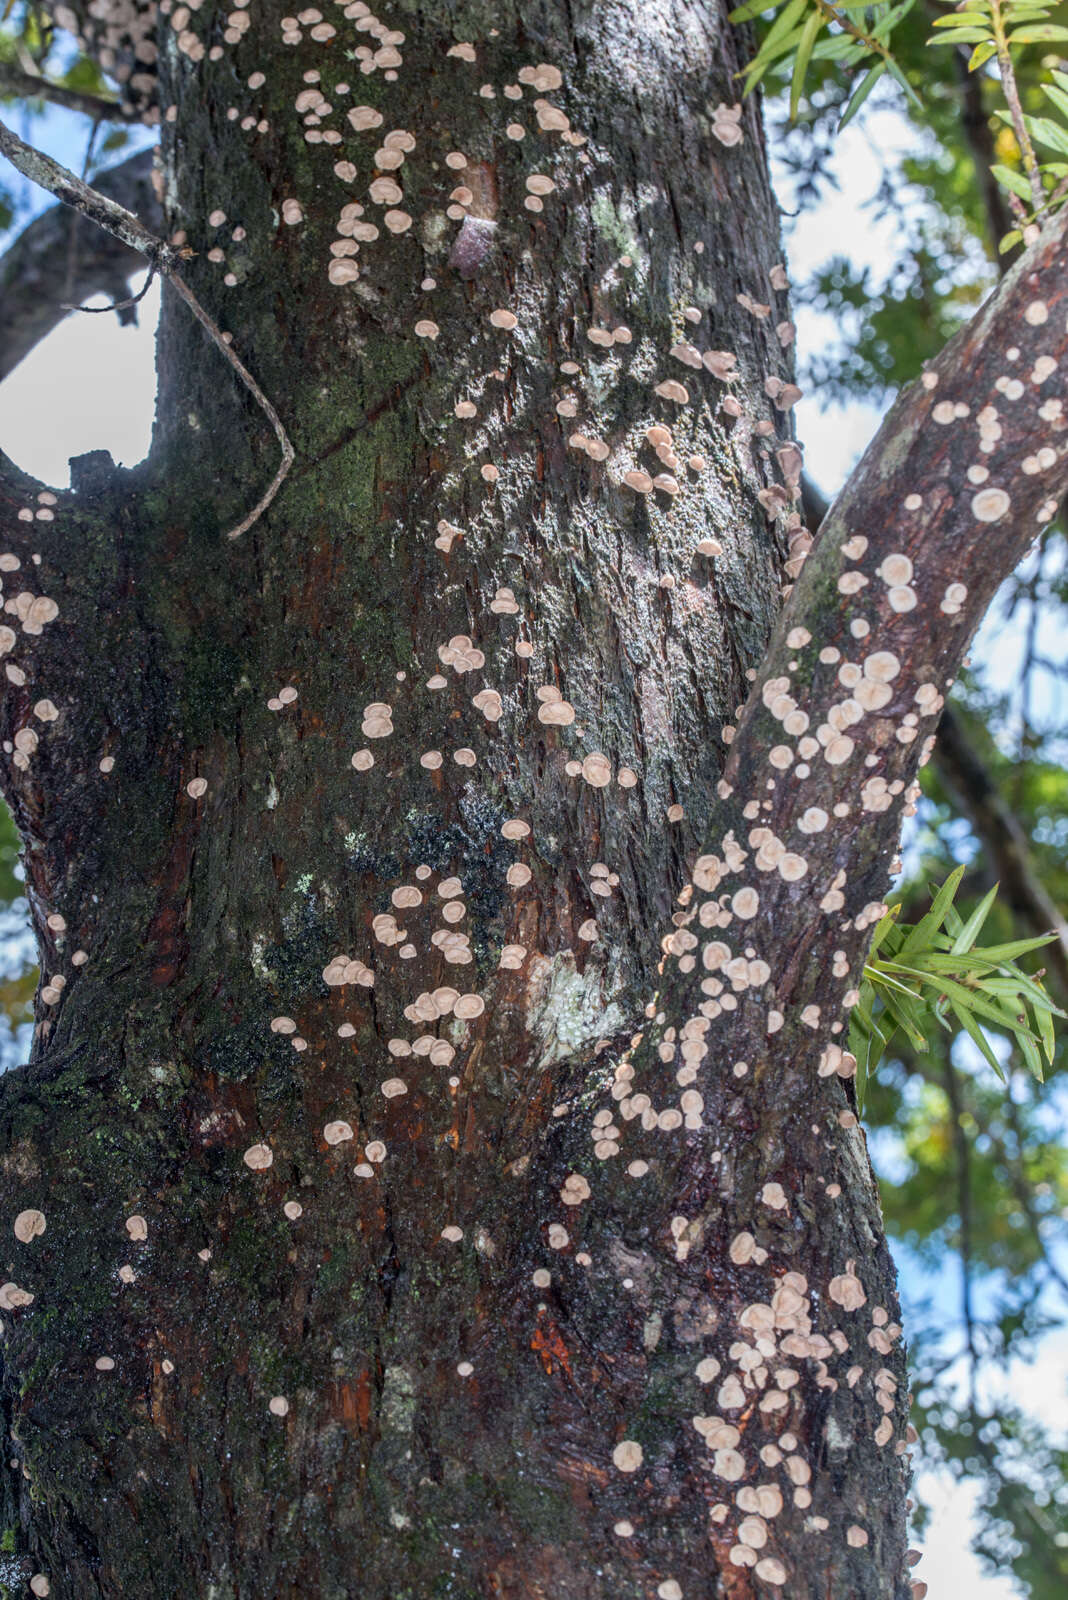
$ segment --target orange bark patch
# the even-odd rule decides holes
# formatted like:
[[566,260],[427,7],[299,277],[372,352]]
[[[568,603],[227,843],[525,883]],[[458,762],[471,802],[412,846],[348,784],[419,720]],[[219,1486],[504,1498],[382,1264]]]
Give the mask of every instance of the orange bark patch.
[[354,1431],[366,1430],[370,1418],[371,1389],[369,1372],[365,1370],[358,1375],[354,1381],[339,1380],[329,1385],[326,1391],[328,1412],[332,1420],[339,1421]]
[[545,1309],[538,1312],[538,1321],[530,1342],[530,1348],[538,1355],[547,1374],[553,1375],[557,1365],[564,1371],[571,1382],[575,1382],[568,1351],[556,1323]]

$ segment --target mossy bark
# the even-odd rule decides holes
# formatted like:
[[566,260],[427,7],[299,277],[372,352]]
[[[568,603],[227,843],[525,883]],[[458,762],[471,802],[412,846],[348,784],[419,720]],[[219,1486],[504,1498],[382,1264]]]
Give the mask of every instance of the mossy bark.
[[[728,1040],[700,1070],[704,1110],[660,1140],[641,1182],[591,1143],[590,1124],[656,987],[660,942],[710,824],[725,745],[777,616],[785,543],[764,505],[788,427],[764,384],[789,380],[776,225],[755,101],[725,143],[715,107],[735,102],[741,43],[714,4],[393,4],[376,37],[358,6],[284,30],[273,6],[230,41],[223,8],[158,18],[165,207],[194,254],[185,274],[283,415],[298,461],[275,503],[242,540],[225,538],[274,472],[276,445],[260,414],[180,302],[165,296],[155,449],[134,474],[88,459],[44,521],[36,488],[9,469],[0,486],[6,545],[60,615],[16,647],[3,731],[40,730],[27,764],[6,763],[47,983],[31,1064],[0,1083],[5,1276],[35,1297],[3,1314],[7,1522],[17,1527],[18,1569],[79,1600],[642,1596],[902,1600],[905,1389],[890,1267],[860,1133],[839,1137],[845,1093],[775,1050],[743,1087]],[[734,1409],[745,1473],[732,1478],[693,1422],[717,1409],[697,1364],[736,1362],[737,1317],[769,1296],[766,1258],[809,1283],[799,1317],[817,1331],[842,1317],[821,1295],[849,1257],[891,1332],[879,1354],[862,1329],[793,1364],[782,1410],[761,1412],[772,1356]],[[360,242],[356,282],[329,281],[341,207],[356,201],[380,235]],[[645,435],[670,428],[678,491],[634,492],[625,472],[665,473]],[[721,379],[668,354],[686,342],[737,356],[732,418]],[[446,987],[482,1001],[429,1020],[405,1008]],[[323,980],[340,955],[374,970],[374,986]],[[374,163],[391,129],[415,139],[400,168]],[[894,1445],[872,1442],[886,1407],[874,1367],[889,1369]],[[47,1230],[24,1244],[10,1230],[24,1209],[43,1211]],[[345,113],[359,103],[381,111],[381,126],[356,132]],[[770,1175],[791,1189],[785,1211],[760,1199]],[[394,178],[403,201],[371,199],[374,176]],[[568,443],[575,432],[611,447],[606,461]],[[729,1253],[744,1222],[760,1260]],[[667,379],[686,385],[687,404],[654,392]],[[293,108],[315,86],[333,109]],[[272,1165],[250,1170],[242,1155],[261,1144]],[[554,694],[575,720],[544,719]]]

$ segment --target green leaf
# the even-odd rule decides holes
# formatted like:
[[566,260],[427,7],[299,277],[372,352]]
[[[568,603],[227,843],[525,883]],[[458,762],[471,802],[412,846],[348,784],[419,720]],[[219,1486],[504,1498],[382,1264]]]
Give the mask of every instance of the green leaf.
[[887,70],[887,63],[881,60],[865,74],[861,82],[854,90],[838,123],[838,132],[842,131],[861,108],[877,83]]
[[1026,201],[1030,202],[1032,197],[1029,183],[1024,175],[1001,164],[993,164],[990,169],[997,182]]
[[[1060,112],[1068,119],[1068,93],[1065,88],[1053,83],[1045,83],[1041,86],[1045,95]],[[1055,77],[1063,77],[1063,74],[1054,74]]]
[[799,44],[792,75],[790,97],[790,121],[796,121],[812,49],[818,34],[826,22],[821,12],[814,9],[806,21]]
[[897,911],[900,908],[895,907],[882,917],[876,926],[869,949],[868,960],[871,961],[895,928]]
[[920,980],[946,996],[951,1004],[954,999],[968,1009],[992,1022],[1001,1030],[1010,1034],[1017,1034],[1021,1027],[1016,1013],[1007,1010],[979,992],[957,984],[947,977],[920,973]]
[[741,76],[747,78],[745,93],[749,94],[761,80],[764,74],[777,60],[790,53],[801,36],[802,28],[797,26],[791,34],[779,40],[772,46],[765,45],[754,59],[742,71]]
[[989,24],[989,17],[983,12],[970,10],[961,12],[955,11],[949,15],[941,17],[933,21],[932,26],[936,29],[953,29],[961,26],[984,25]]
[[747,0],[747,3],[739,7],[728,14],[728,19],[731,23],[736,24],[750,20],[773,8],[774,0]]
[[968,72],[974,72],[984,65],[996,52],[996,41],[988,40],[976,45],[969,60],[968,67]]
[[958,29],[950,33],[934,36],[927,41],[928,46],[937,45],[953,45],[971,43],[986,42],[990,39],[989,29],[969,27]]
[[1036,1011],[1044,1011],[1061,1016],[1065,1015],[1052,1001],[1044,989],[1036,982],[1017,970],[1010,976],[991,976],[983,980],[982,988],[992,994],[1015,999],[1017,1004],[1023,1009],[1025,996]]
[[1038,1048],[1031,1037],[1020,1032],[1016,1037],[1020,1049],[1028,1069],[1038,1082],[1044,1082],[1044,1074],[1041,1057]]
[[1063,154],[1068,154],[1068,131],[1052,120],[1044,117],[1026,117],[1026,122],[1028,129],[1036,141],[1047,145]]
[[759,53],[761,55],[787,34],[791,32],[802,17],[809,4],[809,0],[790,0],[770,28]]
[[935,892],[930,910],[914,927],[906,937],[901,947],[903,954],[924,947],[932,934],[942,926],[964,874],[965,868],[962,864],[952,872],[941,887]]
[[1005,1076],[1002,1068],[986,1037],[967,1009],[951,1001],[950,1006],[958,1021],[994,1070],[1000,1080],[1005,1082]]
[[1043,1010],[1036,1010],[1035,1020],[1047,1059],[1052,1065],[1055,1049],[1055,1034],[1051,1012]]
[[866,44],[845,33],[826,35],[817,42],[812,53],[812,60],[827,60],[840,61],[848,66],[863,60],[871,54]]
[[953,942],[951,954],[960,954],[971,949],[996,899],[998,887],[996,883],[983,898]]
[[1042,43],[1068,40],[1068,27],[1051,24],[1040,24],[1016,29],[1008,35],[1010,45],[1022,45],[1032,43]]
[[870,31],[870,37],[882,43],[886,43],[894,28],[912,8],[915,0],[902,0],[902,3],[886,10],[885,15],[880,17]]
[[898,63],[889,57],[887,63],[888,70],[901,87],[916,110],[922,112],[924,108],[920,96],[908,80]]
[[1058,937],[1054,932],[1045,935],[989,946],[984,946],[974,950],[973,954],[995,964],[999,964],[1014,960],[1018,956],[1046,946]]
[[1000,254],[1004,254],[1013,248],[1022,241],[1022,231],[1018,229],[1013,229],[1003,235],[999,242],[998,249]]

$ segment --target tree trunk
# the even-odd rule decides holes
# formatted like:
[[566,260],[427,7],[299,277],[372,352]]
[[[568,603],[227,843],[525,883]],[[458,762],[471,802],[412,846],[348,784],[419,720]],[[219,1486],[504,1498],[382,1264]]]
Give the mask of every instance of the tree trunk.
[[[813,1070],[837,1046],[816,1027],[857,973],[865,918],[824,935],[816,907],[849,862],[849,834],[819,890],[778,877],[793,919],[747,943],[741,894],[720,969],[686,926],[718,874],[702,851],[721,847],[724,748],[775,627],[796,470],[786,446],[791,393],[777,228],[754,101],[732,122],[741,38],[707,0],[398,3],[377,22],[360,3],[285,25],[256,9],[159,17],[164,199],[193,285],[284,417],[298,460],[277,499],[244,537],[226,539],[275,470],[275,440],[183,303],[165,294],[157,433],[150,462],[131,474],[83,457],[71,493],[52,497],[5,463],[0,488],[11,635],[3,729],[6,791],[21,828],[44,979],[32,1062],[1,1083],[6,1521],[16,1532],[9,1582],[43,1575],[57,1598],[699,1599],[903,1600],[906,1388],[894,1285],[870,1169],[843,1078]],[[885,850],[850,886],[856,914],[885,887]],[[704,900],[699,927],[728,930],[732,909]],[[744,792],[760,817],[765,774]]]

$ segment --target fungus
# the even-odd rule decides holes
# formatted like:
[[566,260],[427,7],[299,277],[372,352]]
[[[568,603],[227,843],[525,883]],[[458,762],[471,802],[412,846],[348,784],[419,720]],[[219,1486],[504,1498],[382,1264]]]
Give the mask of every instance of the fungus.
[[352,1126],[345,1120],[336,1120],[326,1124],[323,1129],[323,1138],[327,1145],[334,1146],[352,1140],[354,1136]]
[[13,1226],[13,1230],[17,1239],[21,1242],[28,1243],[45,1232],[46,1228],[46,1220],[43,1212],[35,1209],[28,1209],[19,1213],[15,1219]]
[[612,1454],[613,1462],[619,1471],[626,1473],[636,1472],[641,1466],[643,1458],[643,1452],[641,1444],[633,1440],[626,1439],[617,1444],[614,1448]]
[[846,1263],[846,1272],[831,1279],[828,1290],[831,1299],[848,1311],[857,1310],[866,1303],[867,1296],[861,1283],[855,1272],[854,1262],[851,1260]]

